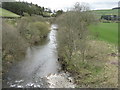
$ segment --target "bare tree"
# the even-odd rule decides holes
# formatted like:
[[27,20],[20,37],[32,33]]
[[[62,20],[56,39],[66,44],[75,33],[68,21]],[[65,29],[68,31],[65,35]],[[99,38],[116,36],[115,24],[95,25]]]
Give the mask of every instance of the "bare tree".
[[69,60],[73,59],[72,58],[72,54],[76,51],[80,51],[80,56],[82,59],[83,62],[85,59],[85,53],[87,45],[87,43],[86,45],[88,33],[87,26],[94,21],[94,17],[92,16],[94,16],[89,9],[89,7],[85,4],[76,3],[74,7],[75,8],[73,8],[69,11],[61,15],[57,20],[60,30],[58,32],[59,45],[58,49],[60,49],[57,51],[60,51],[60,55],[61,53],[63,57],[63,53],[68,59]]

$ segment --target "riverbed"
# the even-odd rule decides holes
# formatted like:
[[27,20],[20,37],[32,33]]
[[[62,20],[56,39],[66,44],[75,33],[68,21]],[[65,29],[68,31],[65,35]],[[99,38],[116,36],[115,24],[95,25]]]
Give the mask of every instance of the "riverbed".
[[59,72],[61,68],[61,67],[58,61],[57,44],[56,35],[57,37],[57,29],[56,31],[57,25],[53,24],[55,25],[51,25],[51,30],[49,34],[48,35],[47,41],[45,41],[45,43],[38,46],[29,47],[26,52],[26,55],[24,59],[12,66],[12,67],[4,77],[3,88],[73,88],[76,86],[73,84],[73,80],[72,77],[70,77],[69,73],[65,73],[64,71]]

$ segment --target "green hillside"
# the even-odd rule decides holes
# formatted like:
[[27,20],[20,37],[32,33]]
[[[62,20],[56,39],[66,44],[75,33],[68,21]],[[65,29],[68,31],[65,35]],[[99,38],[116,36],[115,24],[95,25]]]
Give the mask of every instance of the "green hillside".
[[20,17],[20,16],[14,13],[4,9],[0,8],[0,16],[5,17]]
[[101,17],[101,15],[118,15],[118,9],[107,9],[105,10],[93,10],[94,13],[97,14],[98,17]]

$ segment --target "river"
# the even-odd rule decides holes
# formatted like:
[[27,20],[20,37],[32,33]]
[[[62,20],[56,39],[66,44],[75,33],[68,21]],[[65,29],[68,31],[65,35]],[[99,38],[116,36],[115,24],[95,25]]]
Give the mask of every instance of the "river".
[[51,26],[51,30],[49,34],[48,33],[48,38],[46,42],[47,43],[41,44],[43,45],[37,46],[29,47],[26,52],[26,56],[25,59],[24,59],[12,66],[12,67],[9,71],[5,76],[5,81],[3,83],[3,87],[14,88],[55,88],[70,87],[74,87],[73,83],[70,82],[71,78],[69,77],[68,79],[69,74],[62,72],[61,73],[59,72],[60,68],[60,65],[57,59],[58,59],[57,48],[57,43],[56,38],[57,32],[56,27],[57,29],[57,24],[56,26],[55,24]]

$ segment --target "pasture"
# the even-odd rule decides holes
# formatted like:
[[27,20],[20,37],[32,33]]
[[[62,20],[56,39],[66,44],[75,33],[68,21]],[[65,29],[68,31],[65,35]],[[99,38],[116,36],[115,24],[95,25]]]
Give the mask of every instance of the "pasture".
[[105,10],[93,10],[93,14],[94,12],[99,20],[100,19],[102,15],[118,15],[118,9],[105,9],[107,10],[103,9]]
[[0,8],[0,16],[3,17],[20,17],[20,16],[14,13],[4,9]]
[[96,25],[91,25],[89,28],[92,34],[92,35],[97,36],[98,39],[101,40],[108,41],[106,42],[117,44],[118,42],[118,23],[99,23]]

